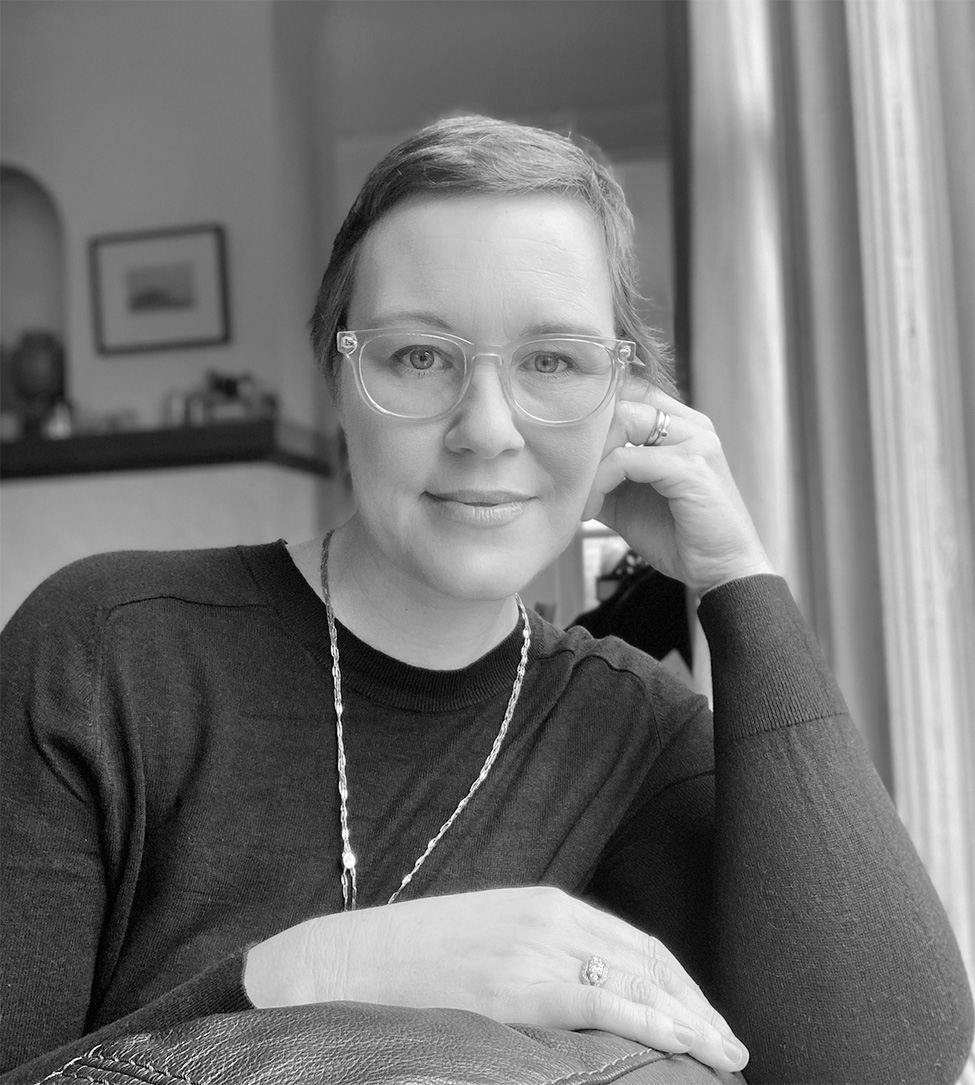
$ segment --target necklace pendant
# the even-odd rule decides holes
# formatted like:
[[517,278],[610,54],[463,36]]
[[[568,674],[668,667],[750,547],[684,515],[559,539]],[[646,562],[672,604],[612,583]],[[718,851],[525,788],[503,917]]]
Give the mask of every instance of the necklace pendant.
[[352,911],[356,910],[356,892],[354,880],[354,873],[352,878],[347,870],[343,870],[341,877],[341,881],[343,898],[343,911]]
[[357,900],[356,883],[356,856],[350,849],[345,849],[342,854],[342,870],[341,879],[343,895],[343,911],[356,911]]

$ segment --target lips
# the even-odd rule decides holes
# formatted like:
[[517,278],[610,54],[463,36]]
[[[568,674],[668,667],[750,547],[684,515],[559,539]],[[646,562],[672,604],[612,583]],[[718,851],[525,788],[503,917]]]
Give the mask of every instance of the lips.
[[531,508],[534,498],[521,492],[508,490],[463,488],[455,490],[434,492],[426,491],[423,495],[428,508],[441,523],[459,526],[463,530],[491,530],[503,528],[518,521]]
[[530,495],[512,491],[502,490],[486,490],[461,489],[453,491],[435,492],[428,491],[429,496],[439,501],[453,501],[474,506],[494,506],[525,502],[531,499]]

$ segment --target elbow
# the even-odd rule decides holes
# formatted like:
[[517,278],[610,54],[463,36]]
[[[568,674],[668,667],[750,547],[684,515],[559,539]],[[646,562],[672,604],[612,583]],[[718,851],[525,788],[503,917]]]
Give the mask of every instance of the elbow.
[[946,1058],[946,1074],[943,1080],[946,1085],[954,1085],[961,1077],[967,1062],[973,1055],[975,1048],[975,1007],[971,990],[966,977],[962,978],[963,989],[959,998],[952,1001],[954,1011],[946,1022],[943,1041]]
[[975,1036],[975,1008],[970,987],[963,969],[954,984],[942,986],[913,1016],[912,1027],[903,1030],[902,1049],[895,1074],[888,1079],[909,1085],[921,1081],[934,1085],[956,1085],[963,1073],[966,1063],[972,1055]]

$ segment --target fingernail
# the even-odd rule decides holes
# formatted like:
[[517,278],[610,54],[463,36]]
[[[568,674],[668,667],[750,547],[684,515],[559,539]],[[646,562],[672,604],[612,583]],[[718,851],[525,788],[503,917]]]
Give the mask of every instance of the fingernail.
[[730,1040],[726,1039],[723,1043],[724,1050],[728,1058],[733,1062],[737,1064],[741,1062],[744,1056],[744,1049],[738,1044]]
[[696,1039],[697,1034],[692,1028],[684,1024],[678,1023],[674,1025],[674,1034],[679,1043],[686,1046],[691,1046]]

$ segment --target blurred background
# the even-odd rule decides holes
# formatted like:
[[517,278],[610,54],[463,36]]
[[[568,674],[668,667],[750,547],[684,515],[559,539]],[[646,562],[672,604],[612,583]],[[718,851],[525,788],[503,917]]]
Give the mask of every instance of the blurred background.
[[[42,577],[72,558],[107,548],[202,546],[308,536],[348,515],[336,424],[307,343],[306,324],[334,234],[371,166],[408,132],[446,112],[477,111],[576,132],[598,144],[614,163],[634,209],[647,317],[673,339],[674,258],[669,114],[671,110],[668,5],[654,2],[371,2],[146,0],[15,0],[2,6],[3,324],[5,437],[23,436],[41,412],[47,439],[101,434],[102,440],[6,449],[2,619]],[[265,419],[272,412],[278,424],[267,454],[293,463],[173,467],[166,456],[232,457],[231,431],[182,433],[175,451],[156,430],[174,424]],[[593,599],[595,587],[576,564],[572,576],[540,585],[537,601],[559,609],[565,622]],[[14,357],[31,331],[53,333],[63,354],[63,388],[54,393],[41,386],[28,406],[18,381],[37,380],[45,362],[43,341]],[[199,296],[181,306],[177,286],[159,279],[175,269],[193,277]],[[127,309],[127,276],[135,272],[158,288]],[[210,385],[224,377],[245,379],[239,395],[220,398]],[[72,465],[106,470],[66,477],[68,455],[101,460]]]
[[[878,767],[948,906],[970,965],[975,944],[973,487],[975,483],[974,206],[975,5],[968,0],[396,0],[7,0],[0,4],[0,190],[2,194],[0,618],[4,622],[38,581],[69,560],[106,549],[195,547],[306,538],[344,521],[351,509],[336,421],[307,344],[306,324],[334,234],[369,168],[406,133],[443,114],[470,110],[574,132],[602,147],[634,210],[646,315],[672,341],[684,396],[712,417],[766,546],[816,631]],[[570,551],[525,594],[564,625],[596,601],[597,579],[626,549],[596,524],[586,524]],[[707,692],[707,650],[697,637],[692,681]]]

